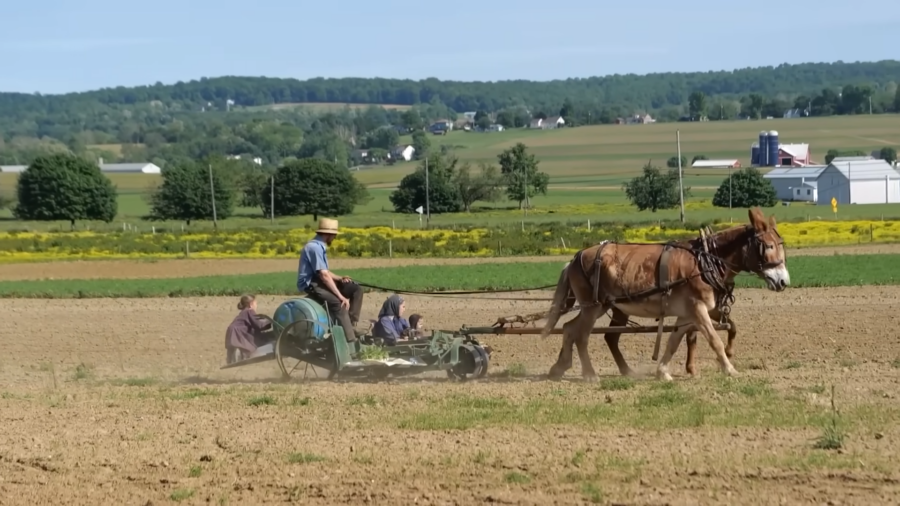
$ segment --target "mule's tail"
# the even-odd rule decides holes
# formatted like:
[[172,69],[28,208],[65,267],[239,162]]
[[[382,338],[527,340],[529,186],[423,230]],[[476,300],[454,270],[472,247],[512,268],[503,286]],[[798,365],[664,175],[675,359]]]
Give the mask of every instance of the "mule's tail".
[[564,267],[561,272],[559,280],[554,294],[552,306],[547,316],[547,320],[541,333],[541,337],[547,337],[555,327],[563,311],[569,309],[566,304],[569,297],[570,289],[568,270],[572,263],[570,260]]

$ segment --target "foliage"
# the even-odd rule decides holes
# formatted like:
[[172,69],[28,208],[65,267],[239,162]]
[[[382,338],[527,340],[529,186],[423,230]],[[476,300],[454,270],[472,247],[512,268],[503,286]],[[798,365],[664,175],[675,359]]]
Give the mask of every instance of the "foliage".
[[[628,199],[641,211],[649,209],[653,212],[662,209],[670,209],[678,206],[680,202],[679,191],[679,178],[677,170],[670,169],[666,174],[662,174],[659,168],[648,162],[643,168],[643,174],[624,184],[623,189]],[[684,198],[687,199],[690,195],[690,187],[684,187]]]
[[430,152],[431,142],[426,133],[420,130],[413,133],[412,138],[412,145],[414,149],[414,157],[418,160],[423,160]]
[[[579,248],[607,239],[637,242],[661,242],[696,237],[702,223],[677,223],[638,227],[621,224],[592,222],[590,231],[584,225],[576,227],[561,223],[550,223],[522,228],[518,226],[458,229],[394,229],[390,227],[345,228],[328,249],[331,257],[419,257],[478,257],[528,255],[567,255],[575,253]],[[190,255],[197,258],[294,258],[313,234],[313,226],[291,230],[259,229],[210,233],[163,231],[158,228],[156,233],[116,232],[109,233],[79,232],[46,233],[12,232],[0,233],[0,262],[79,259],[148,258],[175,258],[184,256],[184,241],[190,241]],[[779,232],[790,247],[860,244],[858,242],[900,243],[900,221],[827,221],[778,222]],[[708,224],[715,230],[727,227],[728,223]],[[565,237],[566,249],[560,247],[559,237]]]
[[458,167],[452,178],[452,183],[456,188],[464,211],[470,212],[472,204],[478,201],[493,202],[499,200],[503,177],[498,171],[496,166],[481,163],[477,174],[472,173],[471,165],[467,162]]
[[[340,216],[352,213],[356,205],[367,202],[370,197],[364,185],[358,182],[349,170],[338,168],[330,161],[311,158],[291,161],[278,168],[274,176],[275,193],[274,198],[274,216],[289,216],[312,215],[315,221],[319,215]],[[260,195],[264,213],[269,216],[271,199],[269,188],[264,188]]]
[[[673,156],[667,160],[667,167],[675,169],[679,168],[679,157]],[[682,169],[688,167],[687,160],[686,156],[682,155],[680,159]]]
[[[150,220],[176,220],[185,221],[188,225],[194,220],[213,219],[213,194],[215,198],[215,218],[226,219],[233,213],[236,188],[230,184],[231,180],[228,176],[223,177],[221,166],[201,161],[185,161],[165,167],[162,171],[162,183],[151,196]],[[212,189],[210,179],[210,171],[212,175]]]
[[768,179],[764,178],[762,173],[755,167],[747,167],[733,173],[720,184],[713,198],[713,205],[719,207],[749,208],[754,207],[774,207],[778,202],[776,190]]
[[709,160],[709,159],[706,155],[700,154],[698,155],[696,155],[692,158],[691,165],[697,161],[700,160]]
[[518,202],[521,209],[532,197],[538,194],[546,195],[550,178],[546,173],[538,171],[539,160],[532,154],[527,153],[527,147],[520,142],[497,155],[506,186],[506,192],[509,200]]
[[889,163],[894,163],[897,159],[897,153],[894,147],[882,147],[879,154],[881,159],[886,161]]
[[[463,208],[457,187],[452,183],[458,161],[456,157],[434,153],[428,156],[417,168],[413,173],[409,174],[402,179],[397,189],[391,194],[389,198],[396,211],[402,213],[413,213],[420,205],[432,214],[459,212]],[[428,172],[426,179],[426,163]]]
[[32,164],[19,176],[17,184],[17,204],[14,210],[16,218],[26,220],[67,220],[74,226],[75,220],[94,220],[110,222],[115,218],[118,211],[117,191],[108,178],[102,174],[98,165],[70,154],[56,154],[36,158]]

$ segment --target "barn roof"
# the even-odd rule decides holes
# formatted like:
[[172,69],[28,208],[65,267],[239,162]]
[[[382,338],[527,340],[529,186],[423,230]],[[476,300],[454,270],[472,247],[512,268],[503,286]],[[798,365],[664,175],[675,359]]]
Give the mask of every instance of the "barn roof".
[[[108,173],[133,173],[156,174],[162,173],[159,167],[152,163],[123,163],[121,164],[100,164],[101,172]],[[8,165],[6,166],[0,166],[0,172],[7,173],[22,173],[29,167],[25,165]]]
[[739,160],[735,159],[723,159],[719,160],[698,160],[694,161],[691,167],[694,168],[726,168],[735,166],[739,164]]
[[807,160],[809,156],[809,144],[779,144],[779,149],[790,155],[795,158],[798,158],[802,160]]
[[816,179],[828,167],[824,165],[819,165],[815,166],[795,167],[784,167],[776,168],[765,174],[764,178],[772,179],[783,178],[801,178]]
[[900,173],[884,160],[876,160],[868,159],[859,161],[833,161],[830,166],[838,170],[849,180],[862,180],[883,179],[887,176],[891,179],[900,178]]

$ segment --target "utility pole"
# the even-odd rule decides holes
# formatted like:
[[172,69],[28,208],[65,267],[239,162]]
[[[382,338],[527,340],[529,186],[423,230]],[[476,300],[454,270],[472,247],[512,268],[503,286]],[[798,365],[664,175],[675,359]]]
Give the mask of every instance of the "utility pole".
[[274,174],[271,178],[270,193],[270,220],[273,225],[274,223]]
[[524,216],[527,217],[528,213],[529,198],[528,197],[528,177],[527,168],[523,167],[523,171],[524,175],[523,179],[524,183],[524,193],[525,201],[524,212]]
[[677,152],[678,162],[678,168],[680,196],[680,215],[681,223],[684,224],[685,220],[684,201],[684,197],[682,177],[681,151],[680,142],[680,130],[677,130],[676,133]]
[[426,194],[426,223],[430,225],[430,191],[429,176],[428,159],[426,155],[425,162],[425,172]]
[[209,171],[209,175],[211,195],[212,209],[213,216],[214,228],[217,229],[217,216],[216,211],[215,198],[212,169],[210,165],[212,164],[208,165]]

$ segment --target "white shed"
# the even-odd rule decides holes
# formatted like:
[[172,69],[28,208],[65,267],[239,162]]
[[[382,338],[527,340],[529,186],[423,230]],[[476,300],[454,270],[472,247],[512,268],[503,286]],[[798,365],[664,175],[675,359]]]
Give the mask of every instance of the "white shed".
[[816,181],[828,166],[822,165],[820,166],[792,167],[785,167],[775,168],[762,176],[771,182],[775,189],[777,198],[783,201],[795,200],[795,188],[804,188],[803,183]]
[[871,204],[900,203],[900,172],[883,160],[871,160],[847,161],[832,162],[817,179],[817,204],[822,205],[830,205],[832,197],[836,199],[839,204]]
[[817,202],[818,200],[817,182],[813,181],[803,181],[800,186],[792,188],[793,196],[791,200],[796,201]]

